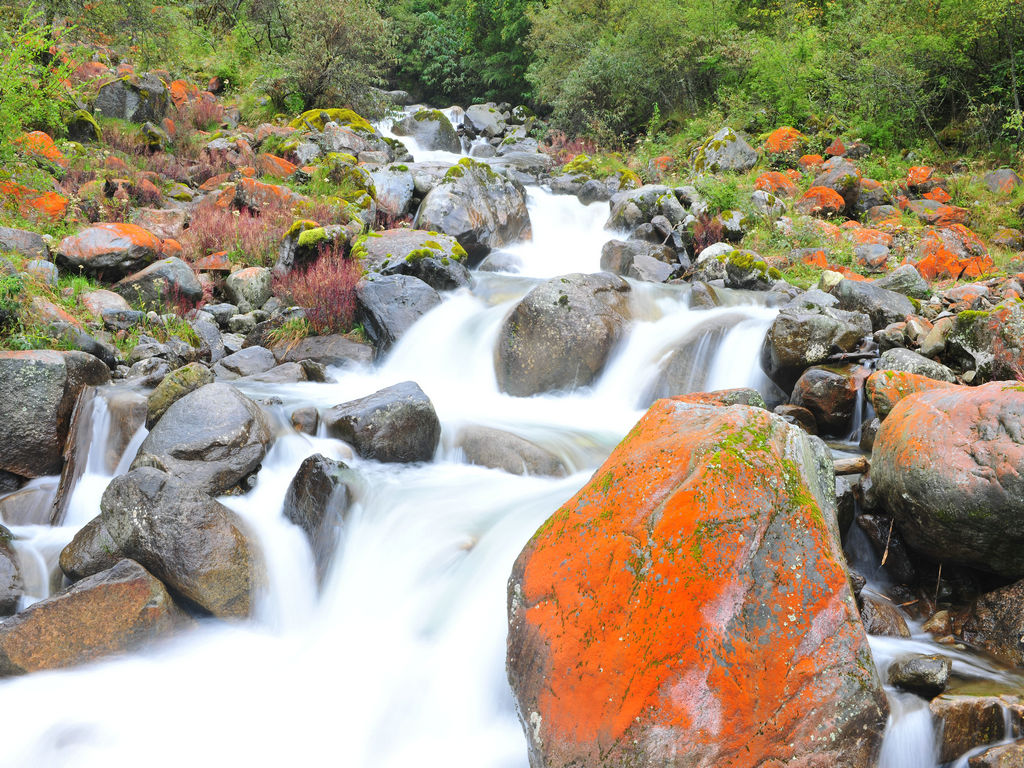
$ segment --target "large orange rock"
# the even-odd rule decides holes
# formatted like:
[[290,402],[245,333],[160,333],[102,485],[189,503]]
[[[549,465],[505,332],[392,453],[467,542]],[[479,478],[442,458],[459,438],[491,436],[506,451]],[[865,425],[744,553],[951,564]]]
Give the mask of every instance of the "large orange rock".
[[876,435],[871,461],[873,485],[884,507],[892,513],[906,541],[917,550],[939,561],[961,563],[1012,578],[1024,578],[1024,432],[1024,386],[1016,382],[994,382],[977,387],[941,387],[907,397],[895,405]]
[[157,259],[161,251],[161,240],[150,232],[134,224],[124,223],[100,223],[87,228],[75,235],[64,238],[57,251],[57,264],[76,273],[80,270],[110,280],[121,278],[143,267]]
[[830,216],[838,215],[844,208],[846,204],[842,196],[834,190],[823,186],[813,186],[795,203],[796,210],[807,215]]
[[56,221],[64,217],[67,210],[68,200],[58,193],[51,191],[39,191],[10,181],[0,181],[0,197],[10,198],[22,216],[31,219],[41,219],[51,221]]
[[795,183],[785,174],[777,171],[770,171],[760,175],[755,182],[755,189],[762,190],[783,197],[790,197],[797,194],[799,190]]
[[865,392],[880,420],[886,418],[898,402],[908,396],[922,392],[950,388],[957,385],[909,372],[892,370],[881,370],[871,374],[865,384]]
[[517,559],[509,584],[508,672],[527,734],[533,768],[639,766],[724,768],[728,766],[873,766],[886,720],[887,707],[845,571],[835,517],[834,482],[828,460],[801,431],[763,410],[740,405],[720,407],[663,400],[656,402],[584,488],[541,527]]
[[907,261],[915,266],[925,279],[958,279],[964,277],[978,277],[994,269],[994,262],[979,237],[962,224],[955,224],[947,227],[929,229],[920,240],[915,250],[914,258]]
[[0,623],[0,676],[18,675],[41,670],[65,667],[93,660],[100,657],[131,650],[189,624],[190,620],[173,602],[163,585],[140,565],[124,558],[111,568],[74,584],[63,592],[34,604],[15,616]]
[[41,131],[35,131],[24,134],[14,142],[22,151],[52,163],[62,168],[68,168],[68,160],[56,146],[52,138],[47,134]]
[[1024,374],[1024,305],[1012,299],[986,311],[962,311],[958,313],[954,324],[946,338],[947,359],[950,363],[974,372],[974,383],[993,380],[1018,379]]
[[770,154],[779,154],[791,152],[797,152],[806,140],[806,136],[798,130],[789,126],[783,126],[775,130],[769,135],[765,141],[765,150]]

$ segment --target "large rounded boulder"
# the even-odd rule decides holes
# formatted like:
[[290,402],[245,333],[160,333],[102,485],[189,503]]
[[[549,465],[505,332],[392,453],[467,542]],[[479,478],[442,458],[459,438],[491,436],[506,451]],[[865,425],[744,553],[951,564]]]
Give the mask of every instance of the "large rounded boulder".
[[460,140],[449,119],[439,110],[433,109],[420,109],[406,117],[392,126],[392,132],[399,136],[407,136],[413,138],[423,151],[445,151],[453,153],[461,153],[461,145]]
[[875,437],[871,462],[873,486],[884,506],[892,513],[907,542],[917,550],[940,561],[961,563],[1012,578],[1024,577],[1024,388],[1016,382],[995,382],[977,387],[958,387],[935,383],[938,388],[905,397],[894,406]]
[[350,488],[354,480],[354,474],[344,463],[330,459],[320,454],[314,454],[302,462],[287,490],[283,507],[284,517],[304,531],[312,550],[320,579],[325,575],[336,547],[339,532],[350,503]]
[[362,457],[379,461],[405,463],[431,460],[439,443],[441,430],[440,423],[431,401],[416,383],[407,381],[389,387],[362,398],[335,406],[324,414],[323,420],[330,435],[350,443]]
[[228,384],[212,382],[178,399],[168,408],[141,445],[131,468],[154,467],[194,484],[204,492],[215,495],[227,492],[259,467],[272,440],[271,431],[265,416],[257,404]]
[[121,279],[158,259],[163,246],[162,241],[150,232],[134,224],[122,223],[100,223],[89,227],[75,235],[64,238],[58,247],[56,261],[60,267],[76,274],[82,271],[89,275],[107,280]]
[[516,560],[509,584],[508,673],[528,739],[533,768],[640,766],[685,767],[794,765],[863,768],[874,764],[886,724],[887,705],[848,580],[835,517],[833,474],[827,452],[813,439],[764,410],[740,405],[725,407],[663,400],[656,402],[585,487],[540,528]]
[[413,276],[425,282],[437,291],[450,290],[470,285],[471,281],[470,273],[463,263],[467,254],[455,238],[436,232],[399,228],[379,232],[369,233],[359,239],[353,249],[353,255],[361,259],[364,270],[386,274],[401,274]]
[[148,467],[131,471],[112,480],[102,497],[100,519],[118,551],[142,564],[174,592],[218,617],[236,618],[249,616],[254,606],[255,594],[264,579],[264,567],[260,551],[249,539],[240,517],[196,487],[167,473]]
[[76,401],[85,386],[106,384],[110,381],[109,368],[97,358],[87,353],[76,351],[33,350],[29,351],[0,351],[0,446],[0,470],[29,478],[60,473],[63,465],[62,455]]
[[498,385],[502,391],[518,396],[528,396],[549,391],[570,389],[591,384],[601,372],[612,350],[622,336],[629,316],[628,300],[629,284],[620,277],[605,273],[589,275],[575,273],[551,279],[533,288],[504,320],[494,356]]
[[413,223],[417,229],[442,232],[455,238],[467,252],[471,261],[478,262],[493,249],[505,247],[521,240],[529,240],[532,235],[531,224],[524,191],[522,187],[495,173],[487,164],[465,158],[448,170],[443,179],[423,199]]

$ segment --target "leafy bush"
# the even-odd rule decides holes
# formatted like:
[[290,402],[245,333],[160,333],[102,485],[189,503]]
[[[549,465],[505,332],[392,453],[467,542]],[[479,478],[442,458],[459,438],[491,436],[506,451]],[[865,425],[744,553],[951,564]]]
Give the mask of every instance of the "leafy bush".
[[236,211],[209,204],[199,206],[194,210],[188,227],[182,234],[181,242],[185,258],[195,261],[212,253],[225,251],[230,260],[250,265],[270,266],[275,262],[282,237],[294,220],[290,206],[283,202],[277,205],[266,205],[258,215],[247,211]]

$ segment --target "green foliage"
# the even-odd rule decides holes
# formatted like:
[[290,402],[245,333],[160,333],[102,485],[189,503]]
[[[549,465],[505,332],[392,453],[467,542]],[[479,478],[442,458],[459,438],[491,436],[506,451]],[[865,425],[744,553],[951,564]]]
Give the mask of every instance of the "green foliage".
[[62,126],[61,108],[65,98],[61,81],[66,78],[68,67],[51,58],[48,51],[52,43],[47,30],[41,23],[41,15],[29,7],[15,31],[9,34],[0,31],[0,165],[9,162],[15,150],[11,143],[27,130],[39,129],[58,136]]
[[710,210],[714,212],[721,212],[738,208],[740,199],[738,181],[734,178],[721,179],[713,176],[703,176],[696,183],[696,187],[703,197],[707,200]]

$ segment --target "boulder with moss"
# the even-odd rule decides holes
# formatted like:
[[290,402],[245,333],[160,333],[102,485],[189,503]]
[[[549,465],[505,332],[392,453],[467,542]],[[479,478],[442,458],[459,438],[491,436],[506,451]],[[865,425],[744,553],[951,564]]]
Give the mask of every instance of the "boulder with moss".
[[728,127],[724,127],[698,148],[694,155],[693,162],[695,169],[700,172],[714,172],[729,171],[744,173],[754,167],[758,158],[757,152],[735,131]]
[[407,136],[413,138],[421,149],[427,151],[445,151],[455,153],[461,153],[461,144],[458,136],[450,121],[440,110],[422,109],[409,115],[393,125],[392,130],[397,136]]
[[94,107],[97,112],[105,117],[119,119],[141,124],[147,122],[159,123],[169,110],[171,103],[167,88],[157,75],[149,73],[138,76],[125,76],[101,86],[96,97]]
[[468,254],[455,238],[438,232],[401,228],[364,234],[355,243],[352,250],[353,257],[360,259],[365,270],[386,275],[393,274],[411,275],[420,279],[438,291],[449,290],[470,285],[472,278],[464,263]]

